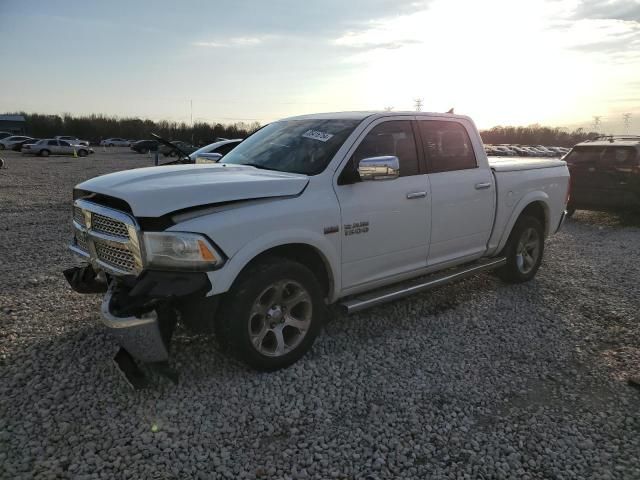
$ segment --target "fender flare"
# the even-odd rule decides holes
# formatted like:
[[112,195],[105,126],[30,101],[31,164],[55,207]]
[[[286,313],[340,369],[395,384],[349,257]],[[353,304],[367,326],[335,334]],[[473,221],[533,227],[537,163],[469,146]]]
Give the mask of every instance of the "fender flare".
[[544,191],[534,191],[527,194],[516,204],[509,219],[503,231],[502,236],[495,251],[497,253],[501,252],[505,246],[516,222],[524,210],[531,204],[535,202],[540,202],[543,207],[545,216],[544,233],[545,239],[549,233],[549,220],[550,216],[549,209],[549,196]]
[[231,257],[221,269],[208,272],[212,287],[207,296],[211,296],[224,293],[230,289],[234,281],[246,266],[256,257],[273,248],[290,244],[299,244],[306,245],[314,249],[323,260],[328,273],[330,286],[329,297],[330,302],[336,299],[341,287],[339,273],[339,253],[331,242],[325,237],[306,230],[295,229],[269,233],[259,237],[246,244]]

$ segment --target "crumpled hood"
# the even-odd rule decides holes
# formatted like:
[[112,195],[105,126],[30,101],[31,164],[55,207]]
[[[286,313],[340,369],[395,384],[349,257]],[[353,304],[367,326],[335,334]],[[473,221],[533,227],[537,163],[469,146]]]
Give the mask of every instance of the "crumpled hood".
[[303,191],[309,180],[305,175],[263,170],[248,166],[219,164],[197,164],[191,165],[160,166],[122,171],[93,178],[76,186],[77,189],[103,194],[124,200],[129,204],[135,216],[144,217],[157,217],[176,211],[191,207],[232,201],[296,195]]

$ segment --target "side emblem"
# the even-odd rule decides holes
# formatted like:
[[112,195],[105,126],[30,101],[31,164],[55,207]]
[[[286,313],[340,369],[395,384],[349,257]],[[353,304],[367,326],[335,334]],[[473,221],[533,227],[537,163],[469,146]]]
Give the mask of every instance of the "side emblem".
[[361,222],[357,222],[350,224],[345,224],[344,227],[345,236],[349,236],[351,235],[367,233],[369,230],[369,221],[363,221]]

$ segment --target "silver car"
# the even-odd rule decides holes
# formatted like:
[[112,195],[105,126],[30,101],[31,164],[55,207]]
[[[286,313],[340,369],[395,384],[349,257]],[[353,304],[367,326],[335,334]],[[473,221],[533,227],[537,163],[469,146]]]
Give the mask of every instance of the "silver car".
[[42,156],[47,157],[50,155],[76,155],[80,157],[84,157],[95,152],[92,149],[84,145],[74,145],[67,141],[54,139],[43,139],[34,144],[27,144],[22,147],[22,153]]
[[115,147],[128,147],[132,144],[131,143],[130,141],[122,138],[117,138],[113,137],[115,138],[108,138],[100,142],[100,146]]

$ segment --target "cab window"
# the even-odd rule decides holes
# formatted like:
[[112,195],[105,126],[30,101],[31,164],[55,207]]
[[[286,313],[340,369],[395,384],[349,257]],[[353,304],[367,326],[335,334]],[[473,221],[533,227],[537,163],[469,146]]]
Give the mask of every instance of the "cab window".
[[352,158],[352,165],[356,167],[362,159],[366,158],[384,156],[395,156],[399,158],[400,172],[400,176],[410,176],[420,174],[417,152],[412,128],[410,120],[400,120],[398,121],[388,121],[380,124],[373,128],[365,137],[357,148]]
[[[423,120],[418,122],[424,150],[429,166],[430,173],[434,173],[477,168],[477,162],[469,136],[464,126],[456,121]],[[495,147],[501,150],[508,151],[507,147]]]

